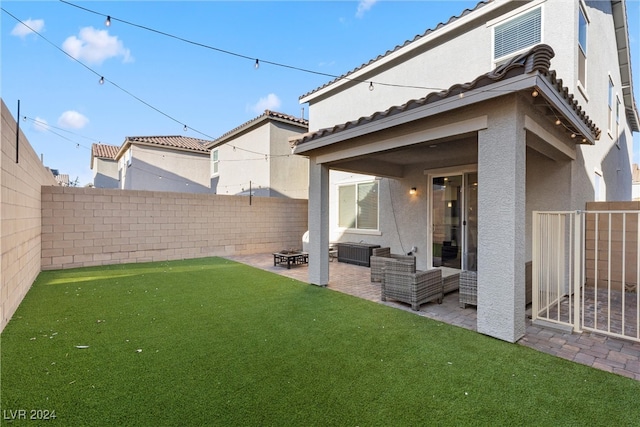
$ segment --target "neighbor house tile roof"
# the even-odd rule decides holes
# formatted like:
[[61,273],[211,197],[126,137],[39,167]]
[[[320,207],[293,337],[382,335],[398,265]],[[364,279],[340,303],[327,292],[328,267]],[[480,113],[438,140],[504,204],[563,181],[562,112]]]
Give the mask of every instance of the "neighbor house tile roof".
[[273,111],[267,109],[260,115],[227,132],[213,141],[209,142],[208,147],[211,148],[222,144],[232,136],[248,129],[266,120],[273,119],[305,128],[308,128],[308,120],[290,115]]
[[115,159],[116,156],[120,148],[119,146],[110,145],[106,144],[97,144],[93,143],[92,146],[92,153],[93,157],[99,158],[110,159]]
[[296,139],[290,138],[291,146],[296,146],[366,124],[448,98],[457,97],[463,97],[465,92],[483,87],[504,79],[536,71],[547,77],[552,86],[589,129],[595,139],[599,139],[600,131],[582,109],[567,88],[562,85],[562,80],[557,78],[555,71],[549,69],[551,58],[556,55],[551,47],[542,43],[534,47],[527,52],[516,56],[506,63],[485,74],[478,77],[470,82],[462,84],[455,84],[445,91],[433,92],[422,98],[409,101],[403,105],[391,107],[385,111],[377,112],[369,116],[305,134]]
[[476,6],[471,9],[466,9],[457,16],[452,16],[445,22],[441,22],[431,29],[427,29],[424,33],[416,35],[412,40],[406,40],[403,44],[398,45],[373,59],[361,65],[323,85],[299,97],[301,99],[306,97],[331,85],[340,80],[347,78],[354,73],[376,62],[401,49],[410,44],[415,42],[448,25],[489,4],[494,2],[494,0],[485,0],[479,2]]
[[155,145],[170,148],[176,148],[186,150],[206,153],[210,150],[206,149],[206,144],[210,143],[211,141],[188,137],[180,136],[136,136],[132,137],[127,137],[123,145],[139,143]]

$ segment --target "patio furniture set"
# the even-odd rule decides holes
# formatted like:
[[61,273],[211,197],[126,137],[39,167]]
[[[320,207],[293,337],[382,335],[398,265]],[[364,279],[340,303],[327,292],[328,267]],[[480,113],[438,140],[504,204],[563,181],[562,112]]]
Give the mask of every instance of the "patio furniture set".
[[464,308],[469,304],[477,305],[477,273],[472,271],[463,271],[443,276],[442,269],[433,269],[425,271],[416,270],[416,261],[414,256],[410,255],[392,254],[389,248],[375,248],[370,260],[371,268],[371,282],[381,282],[381,298],[384,302],[389,298],[410,304],[413,310],[419,310],[421,304],[432,301],[437,301],[440,305],[445,294],[459,289],[460,306]]
[[[336,250],[333,246],[329,250],[330,261],[337,257],[338,261],[370,266],[371,276],[371,282],[381,282],[381,300],[385,302],[388,298],[410,304],[413,310],[418,311],[421,305],[427,302],[436,301],[440,304],[446,293],[458,290],[460,307],[464,308],[468,305],[477,305],[477,273],[473,271],[462,271],[444,275],[441,269],[432,269],[425,271],[416,270],[416,257],[411,255],[392,254],[389,247],[382,248],[377,245],[350,243],[346,244],[338,244]],[[296,250],[283,250],[273,254],[274,260],[274,266],[286,266],[289,270],[292,265],[308,265],[308,253]]]

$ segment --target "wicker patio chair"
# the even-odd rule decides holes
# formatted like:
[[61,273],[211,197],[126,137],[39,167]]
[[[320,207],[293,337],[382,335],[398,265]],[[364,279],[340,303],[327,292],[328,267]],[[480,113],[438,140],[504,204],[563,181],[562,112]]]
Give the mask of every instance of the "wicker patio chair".
[[461,308],[466,308],[467,303],[468,304],[477,306],[477,272],[464,270],[460,272],[459,281],[459,304]]
[[387,259],[383,268],[383,276],[381,286],[381,300],[385,302],[388,298],[411,304],[412,309],[416,311],[420,310],[420,305],[427,302],[436,300],[440,304],[443,298],[443,291],[442,272],[438,269],[434,269],[426,271],[416,271],[414,264],[392,259]]
[[389,247],[385,247],[383,248],[373,248],[370,260],[371,282],[382,282],[382,271],[385,261],[391,259],[399,260],[405,262],[412,263],[415,272],[416,257],[412,256],[396,254],[392,254]]

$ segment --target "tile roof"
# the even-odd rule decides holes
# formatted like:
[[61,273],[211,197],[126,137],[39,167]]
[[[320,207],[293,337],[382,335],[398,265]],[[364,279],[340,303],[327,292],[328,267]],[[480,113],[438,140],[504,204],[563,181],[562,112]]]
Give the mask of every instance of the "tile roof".
[[343,74],[329,82],[315,89],[300,96],[299,99],[306,97],[331,85],[338,81],[346,78],[356,72],[374,63],[399,50],[410,44],[415,42],[446,26],[487,5],[494,2],[496,0],[484,0],[479,2],[476,6],[471,9],[466,9],[457,16],[452,16],[445,22],[441,22],[431,29],[427,29],[424,33],[416,35],[413,39],[405,41],[402,45],[398,45],[373,59]]
[[199,152],[207,153],[209,151],[205,146],[212,141],[188,137],[180,136],[135,136],[131,137],[127,137],[123,145],[123,146],[129,143],[140,143],[151,144],[171,148],[176,148]]
[[506,63],[485,74],[478,77],[469,83],[455,84],[448,89],[443,91],[430,93],[424,97],[416,100],[411,100],[401,106],[393,106],[386,110],[342,124],[308,133],[297,139],[290,139],[291,146],[295,146],[362,125],[387,117],[417,108],[447,98],[458,96],[463,96],[464,92],[480,88],[504,79],[519,75],[531,73],[536,71],[547,77],[551,84],[565,101],[590,130],[595,138],[599,139],[600,131],[582,109],[567,88],[562,85],[562,80],[557,78],[555,70],[549,70],[551,58],[556,55],[551,47],[543,43],[532,48],[527,52],[516,56]]
[[223,134],[223,135],[217,138],[213,141],[209,141],[209,148],[218,145],[230,136],[259,122],[266,119],[275,119],[308,128],[308,120],[290,115],[273,111],[266,109],[264,113]]
[[110,145],[106,144],[97,144],[93,143],[92,146],[92,155],[97,158],[114,159],[116,156],[120,148],[119,146]]

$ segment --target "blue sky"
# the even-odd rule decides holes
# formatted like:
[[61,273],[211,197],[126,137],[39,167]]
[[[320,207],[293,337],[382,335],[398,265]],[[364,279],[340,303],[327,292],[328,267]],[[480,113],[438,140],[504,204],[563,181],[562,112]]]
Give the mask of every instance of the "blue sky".
[[[88,70],[40,37],[27,31],[5,12],[1,13],[1,96],[15,118],[17,111],[17,100],[21,101],[21,127],[36,152],[43,155],[46,165],[68,174],[81,185],[91,182],[90,149],[92,141],[121,146],[126,136],[161,135],[183,135],[206,139],[215,138],[269,109],[298,116],[302,113],[299,96],[329,81],[330,77],[283,68],[263,63],[255,70],[255,61],[196,46],[113,20],[107,28],[104,17],[55,1],[3,1],[2,7],[93,70]],[[96,12],[234,53],[333,75],[342,74],[475,5],[476,1],[366,1],[233,1],[183,1],[71,2]],[[640,0],[627,1],[636,99],[640,102]],[[168,118],[115,87],[110,81],[176,120]],[[634,162],[640,162],[639,139],[635,134]],[[104,76],[107,82],[99,84],[99,76]],[[414,82],[427,87],[429,82]],[[184,123],[191,129],[184,133]]]

